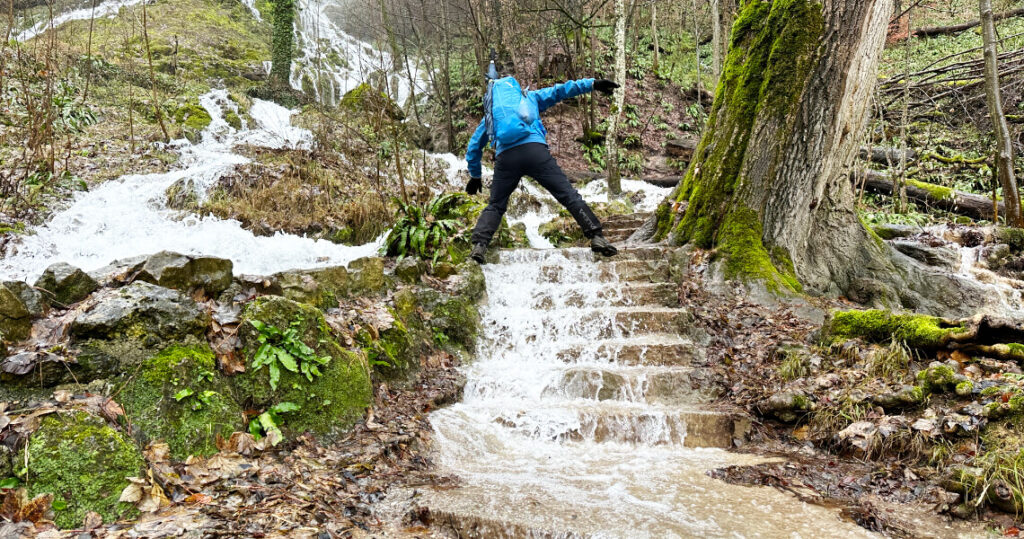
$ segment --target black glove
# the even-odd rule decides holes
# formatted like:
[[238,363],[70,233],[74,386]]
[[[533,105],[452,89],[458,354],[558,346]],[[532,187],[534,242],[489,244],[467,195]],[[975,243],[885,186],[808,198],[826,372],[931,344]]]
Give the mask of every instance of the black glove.
[[474,195],[480,192],[482,187],[482,183],[481,178],[471,178],[466,187],[466,192],[470,195]]
[[598,91],[606,95],[611,95],[615,89],[619,88],[620,85],[610,80],[606,79],[599,79],[594,82],[593,86],[594,90]]

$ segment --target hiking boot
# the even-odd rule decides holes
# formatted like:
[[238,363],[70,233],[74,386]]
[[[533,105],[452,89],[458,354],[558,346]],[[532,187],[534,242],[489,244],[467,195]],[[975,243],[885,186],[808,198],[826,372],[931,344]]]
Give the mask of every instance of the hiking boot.
[[591,247],[592,251],[604,256],[615,256],[618,252],[617,248],[612,244],[602,235],[596,235],[591,240]]
[[470,258],[475,261],[479,264],[485,264],[485,258],[487,251],[487,246],[480,244],[474,244],[470,254]]

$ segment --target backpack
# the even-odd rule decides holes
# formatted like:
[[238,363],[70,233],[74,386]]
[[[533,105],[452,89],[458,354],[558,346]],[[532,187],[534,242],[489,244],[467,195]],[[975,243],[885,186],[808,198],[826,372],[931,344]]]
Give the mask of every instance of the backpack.
[[531,127],[538,117],[537,107],[526,90],[522,89],[515,77],[506,77],[501,79],[490,81],[484,100],[485,122],[488,135],[494,146],[509,146],[515,144],[532,135]]

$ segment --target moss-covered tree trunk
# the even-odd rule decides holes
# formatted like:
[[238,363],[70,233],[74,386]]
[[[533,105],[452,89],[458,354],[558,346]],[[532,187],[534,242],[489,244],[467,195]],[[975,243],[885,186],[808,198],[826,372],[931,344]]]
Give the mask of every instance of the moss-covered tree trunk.
[[294,49],[294,21],[296,8],[294,0],[272,0],[272,19],[273,25],[272,48],[272,63],[270,77],[271,85],[285,87],[289,86]]
[[947,313],[962,312],[978,302],[964,301],[948,287],[942,292],[933,289],[940,280],[959,290],[965,285],[953,276],[938,278],[900,258],[861,224],[855,209],[855,195],[849,178],[866,120],[893,0],[742,0],[739,7],[708,124],[689,169],[674,196],[685,211],[668,230],[664,211],[659,212],[659,234],[671,233],[672,242],[716,249],[717,262],[728,279],[765,281],[771,289],[806,289],[814,294],[844,295],[869,303]]

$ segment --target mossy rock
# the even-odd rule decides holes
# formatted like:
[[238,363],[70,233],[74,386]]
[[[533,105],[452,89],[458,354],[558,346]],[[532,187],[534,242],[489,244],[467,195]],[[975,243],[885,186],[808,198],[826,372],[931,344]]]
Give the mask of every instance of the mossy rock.
[[[321,312],[314,306],[299,303],[280,296],[265,296],[255,300],[246,307],[238,333],[242,344],[242,352],[248,363],[247,372],[229,379],[237,401],[248,408],[263,410],[282,402],[290,402],[298,405],[301,409],[287,415],[285,424],[280,426],[286,436],[308,431],[329,439],[344,432],[362,417],[371,400],[372,391],[367,361],[364,356],[342,348],[331,332]],[[250,323],[254,320],[282,329],[295,328],[303,341],[319,357],[330,357],[330,363],[320,368],[322,375],[309,380],[304,376],[283,369],[276,389],[272,388],[267,366],[255,371],[252,367],[252,360],[260,345],[256,328]]]
[[997,230],[995,235],[998,242],[1009,246],[1012,251],[1019,252],[1024,251],[1024,229],[1000,227]]
[[396,318],[392,327],[380,332],[379,338],[374,341],[364,329],[358,336],[369,361],[376,373],[387,380],[398,380],[406,378],[418,367],[419,354],[420,350],[413,335],[400,318],[396,310],[391,312]]
[[177,123],[194,130],[201,131],[210,125],[212,118],[208,112],[197,101],[182,106],[177,109],[174,114],[174,118]]
[[833,343],[855,338],[862,338],[870,342],[885,343],[892,341],[900,341],[913,348],[932,350],[940,348],[948,342],[952,335],[964,331],[962,326],[949,324],[941,318],[915,314],[898,314],[884,310],[833,311],[820,332],[825,343]]
[[145,463],[138,447],[126,436],[114,429],[102,419],[82,411],[67,413],[53,413],[42,418],[39,429],[30,436],[27,449],[28,461],[26,479],[30,497],[50,492],[63,508],[55,511],[55,524],[64,529],[80,526],[87,512],[92,511],[101,515],[104,522],[112,522],[121,518],[132,518],[139,513],[133,506],[118,501],[122,491],[129,483],[125,478],[142,475]]
[[164,440],[168,445],[173,459],[184,460],[191,455],[208,456],[217,452],[216,441],[217,434],[227,439],[233,432],[243,430],[243,411],[234,400],[228,381],[218,372],[214,353],[206,344],[189,346],[172,346],[142,362],[135,376],[127,379],[115,398],[121,404],[143,444],[153,440]]
[[587,241],[582,230],[571,217],[558,217],[548,222],[543,224],[538,228],[538,232],[554,246],[558,248],[575,247],[584,246]]
[[81,301],[99,288],[99,284],[90,276],[80,269],[65,263],[56,263],[47,268],[34,285],[37,289],[45,291],[49,302],[56,307],[62,308],[68,305]]
[[391,120],[400,121],[406,117],[397,104],[382,92],[377,90],[369,82],[364,82],[347,92],[341,100],[341,106],[356,112],[376,114],[384,111]]
[[271,279],[276,288],[280,288],[280,295],[297,302],[310,304],[321,309],[325,309],[337,307],[340,300],[348,297],[350,288],[350,275],[347,269],[342,266],[331,267],[311,270],[286,271],[274,275]]
[[480,315],[477,306],[477,298],[467,293],[448,294],[432,289],[424,288],[416,291],[417,302],[430,316],[426,323],[427,328],[436,334],[444,335],[445,340],[469,350],[474,348],[476,340],[481,330]]
[[28,337],[31,331],[31,314],[23,301],[16,293],[6,286],[0,286],[0,337],[6,341],[19,341]]
[[940,393],[954,389],[959,393],[959,384],[961,381],[957,377],[953,369],[948,365],[938,362],[932,362],[928,367],[917,374],[917,379],[924,391],[931,393]]
[[390,282],[384,271],[384,259],[379,257],[365,257],[351,262],[348,266],[351,288],[351,292],[355,294],[375,294],[385,292],[390,286]]
[[6,445],[0,444],[0,480],[2,480],[13,476],[13,453]]

